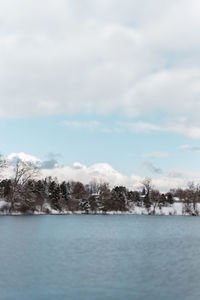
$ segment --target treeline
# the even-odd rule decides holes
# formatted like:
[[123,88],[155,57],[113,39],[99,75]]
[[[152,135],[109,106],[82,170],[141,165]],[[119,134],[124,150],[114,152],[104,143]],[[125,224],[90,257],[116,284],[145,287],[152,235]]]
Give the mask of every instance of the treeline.
[[25,213],[23,214],[59,212],[58,213],[82,211],[84,213],[104,213],[112,211],[119,211],[124,212],[129,211],[133,211],[135,207],[144,207],[149,214],[155,214],[156,209],[162,209],[162,207],[170,206],[179,199],[184,203],[185,212],[192,214],[198,214],[197,204],[200,202],[200,189],[192,183],[186,190],[179,189],[175,190],[171,190],[167,193],[161,193],[157,190],[153,189],[151,179],[147,178],[142,182],[143,187],[141,191],[131,191],[123,186],[117,186],[111,189],[108,183],[99,183],[94,181],[84,185],[80,182],[76,182],[72,181],[68,182],[63,181],[62,183],[50,177],[43,179],[38,179],[38,170],[23,162],[18,162],[14,168],[14,172],[12,178],[0,180],[0,196],[4,204],[0,206],[1,213]]
[[80,182],[75,182],[73,181],[60,183],[56,180],[51,178],[47,178],[43,180],[30,179],[26,182],[17,184],[11,179],[2,180],[0,183],[0,196],[8,203],[1,208],[2,211],[12,213],[12,212],[33,213],[37,211],[39,212],[50,213],[52,209],[59,212],[72,211],[70,212],[79,211],[87,213],[100,211],[105,213],[109,211],[129,211],[134,205],[139,206],[145,206],[149,211],[152,206],[154,210],[157,206],[162,207],[173,203],[173,197],[170,193],[166,194],[160,194],[159,191],[151,190],[148,195],[145,191],[140,192],[136,191],[130,191],[125,187],[121,186],[117,186],[110,190],[108,183],[100,183],[92,182],[85,185]]

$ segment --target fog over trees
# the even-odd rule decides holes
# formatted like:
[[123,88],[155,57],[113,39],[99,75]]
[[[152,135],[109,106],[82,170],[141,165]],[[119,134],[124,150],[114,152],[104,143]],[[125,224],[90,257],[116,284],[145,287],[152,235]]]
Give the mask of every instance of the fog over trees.
[[123,186],[116,186],[111,189],[109,183],[93,181],[86,184],[80,182],[70,181],[59,182],[56,178],[49,177],[42,180],[39,175],[39,169],[26,162],[21,161],[17,161],[13,168],[13,174],[8,178],[1,176],[8,166],[6,160],[0,159],[0,197],[1,199],[0,212],[5,214],[24,213],[22,214],[47,213],[69,213],[73,212],[86,213],[91,213],[128,212],[133,211],[134,208],[145,208],[148,214],[156,214],[156,210],[162,210],[163,207],[170,207],[176,202],[181,202],[183,205],[183,213],[193,215],[199,215],[198,205],[200,202],[200,186],[191,182],[186,189],[172,189],[166,193],[162,193],[153,187],[151,178],[145,178],[141,184],[142,186],[141,191],[136,190],[132,191]]

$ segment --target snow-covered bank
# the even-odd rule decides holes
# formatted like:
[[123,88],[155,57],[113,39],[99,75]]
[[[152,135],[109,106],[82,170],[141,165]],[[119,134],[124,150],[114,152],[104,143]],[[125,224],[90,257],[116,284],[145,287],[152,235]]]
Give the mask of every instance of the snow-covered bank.
[[44,206],[43,211],[39,210],[37,210],[33,212],[24,213],[20,212],[9,212],[9,203],[4,200],[0,200],[0,216],[4,216],[8,215],[12,216],[27,215],[70,215],[74,214],[79,215],[85,214],[98,215],[158,215],[162,216],[161,215],[165,216],[170,215],[184,216],[188,215],[200,215],[200,203],[197,203],[195,213],[191,208],[191,211],[186,211],[184,207],[184,203],[182,202],[176,202],[171,205],[160,207],[162,208],[156,207],[155,209],[152,207],[148,209],[144,207],[133,205],[135,206],[126,211],[105,211],[101,210],[91,211],[90,210],[84,211],[79,210],[73,211],[66,210],[60,211],[51,208],[48,204]]

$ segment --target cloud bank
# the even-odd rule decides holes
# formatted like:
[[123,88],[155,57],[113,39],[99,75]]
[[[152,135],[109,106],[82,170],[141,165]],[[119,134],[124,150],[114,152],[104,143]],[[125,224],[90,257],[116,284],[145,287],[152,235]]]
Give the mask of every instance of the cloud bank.
[[[144,178],[139,175],[134,173],[129,176],[124,175],[107,163],[98,163],[88,166],[82,164],[76,161],[72,166],[66,166],[60,165],[56,162],[54,165],[54,158],[52,158],[52,163],[48,161],[48,164],[40,159],[31,155],[22,152],[20,153],[12,153],[7,157],[10,167],[3,176],[11,176],[12,172],[12,167],[14,163],[18,160],[29,162],[34,165],[40,169],[40,178],[43,178],[51,176],[52,178],[56,178],[60,181],[80,181],[86,184],[92,181],[96,181],[100,183],[104,182],[108,182],[112,188],[113,187],[119,185],[125,186],[130,189],[137,189],[137,190],[142,188],[142,182]],[[165,192],[172,188],[186,187],[188,182],[194,181],[195,183],[199,183],[200,173],[198,172],[190,172],[183,170],[173,170],[166,172],[154,166],[151,162],[146,162],[142,165],[152,173],[152,182],[155,188],[161,191]]]

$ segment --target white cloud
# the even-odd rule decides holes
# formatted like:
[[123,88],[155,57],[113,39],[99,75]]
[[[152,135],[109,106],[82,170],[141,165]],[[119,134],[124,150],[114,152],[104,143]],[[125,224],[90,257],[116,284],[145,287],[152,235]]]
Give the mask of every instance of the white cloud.
[[47,160],[42,160],[32,155],[27,154],[23,152],[18,152],[20,153],[11,153],[11,154],[7,156],[8,163],[11,165],[15,165],[17,161],[23,161],[29,163],[38,168],[43,169],[52,169],[56,167],[59,167],[59,165],[57,162],[56,157],[60,155],[57,154],[49,153],[48,158]]
[[[19,158],[28,162],[34,163],[35,162],[38,167],[38,162],[40,162],[41,171],[40,176],[42,178],[50,176],[53,178],[57,177],[59,181],[69,181],[73,180],[76,181],[80,181],[86,184],[94,180],[98,182],[109,182],[111,187],[118,185],[123,185],[130,189],[141,189],[142,185],[143,177],[139,175],[134,173],[130,176],[127,176],[114,169],[110,164],[106,163],[97,163],[90,166],[86,166],[76,161],[72,166],[60,166],[57,164],[47,164],[47,167],[45,169],[45,162],[31,155],[28,155],[24,153],[11,153],[8,157],[10,162],[14,163],[13,159]],[[199,184],[200,172],[191,172],[183,170],[173,170],[166,172],[156,167],[152,164],[146,162],[145,167],[152,172],[152,182],[155,188],[161,191],[167,191],[171,188],[186,187],[188,182],[194,181],[194,182]],[[13,174],[12,171],[12,164],[3,176],[9,177]]]
[[60,181],[64,180],[68,181],[69,180],[80,181],[84,183],[87,183],[91,181],[95,180],[98,182],[108,182],[112,185],[110,186],[121,185],[132,185],[131,179],[117,171],[111,166],[109,164],[105,163],[100,163],[94,164],[88,167],[77,162],[70,166],[64,166],[56,168],[52,170],[48,169],[42,169],[41,172],[42,177],[52,176],[53,177],[57,177]]
[[73,168],[77,170],[84,169],[86,169],[86,166],[78,162],[76,162],[73,164]]
[[42,160],[32,155],[27,154],[23,152],[18,152],[20,153],[11,153],[11,154],[7,156],[7,158],[10,164],[17,163],[15,162],[19,161],[29,162],[35,165],[41,164],[42,162]]
[[[67,128],[75,130],[87,130],[91,132],[95,132],[97,131],[107,133],[113,133],[113,132],[117,133],[130,132],[134,133],[141,132],[147,133],[156,132],[172,132],[180,134],[190,138],[200,140],[200,123],[195,120],[189,119],[189,120],[185,117],[179,117],[177,118],[169,118],[159,122],[155,123],[146,122],[142,122],[118,121],[111,124],[105,124],[105,123],[93,120],[94,121],[77,121],[75,120],[71,121],[65,120],[62,124]],[[152,158],[159,157],[167,156],[167,153],[162,153],[156,152],[151,154]]]
[[157,151],[159,152],[154,152],[143,154],[140,156],[142,157],[154,159],[159,158],[164,158],[169,156],[169,153],[165,152],[161,152]]
[[137,132],[143,132],[147,133],[156,132],[172,132],[180,134],[190,138],[199,140],[200,138],[200,123],[196,122],[196,120],[188,120],[185,118],[176,118],[178,119],[172,120],[171,119],[167,120],[165,118],[165,122],[158,123],[142,122],[118,122],[118,131],[129,131],[134,133]]
[[[111,187],[118,185],[123,185],[130,189],[141,189],[142,185],[143,177],[137,174],[132,174],[131,176],[127,176],[114,169],[112,166],[106,163],[100,163],[89,166],[84,166],[77,162],[75,166],[65,166],[52,169],[43,169],[41,173],[43,177],[49,176],[56,177],[61,181],[64,180],[71,180],[80,181],[86,184],[91,181],[95,180],[98,182],[109,182]],[[200,172],[191,172],[183,170],[173,170],[168,172],[164,172],[160,169],[156,167],[156,172],[153,165],[152,182],[153,186],[161,191],[165,192],[172,188],[176,188],[181,187],[183,188],[187,186],[188,182],[194,181],[194,182],[199,184]]]
[[181,148],[179,149],[183,150],[195,152],[200,152],[200,146],[193,146],[187,145],[183,145],[179,147]]
[[[24,0],[2,0],[0,6],[0,88],[1,92],[0,103],[0,118],[11,117],[23,117],[43,115],[81,113],[95,113],[104,114],[115,113],[141,117],[141,116],[162,114],[161,126],[152,124],[149,130],[174,131],[192,138],[200,139],[200,125],[198,113],[200,109],[200,66],[199,62],[200,44],[198,33],[200,29],[199,11],[200,7],[199,1],[174,0],[164,1],[127,0],[123,1],[116,0],[100,1],[81,0],[76,1],[68,0],[36,0],[30,3]],[[146,123],[138,123],[137,127],[144,128]],[[184,123],[175,121],[184,116]],[[174,118],[175,122],[170,121]]]

